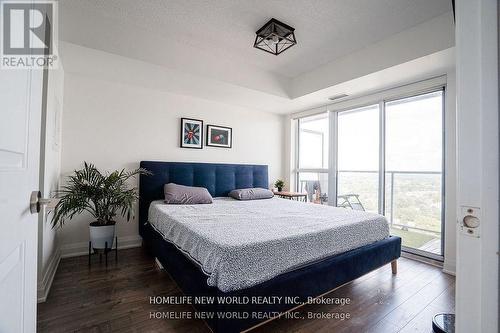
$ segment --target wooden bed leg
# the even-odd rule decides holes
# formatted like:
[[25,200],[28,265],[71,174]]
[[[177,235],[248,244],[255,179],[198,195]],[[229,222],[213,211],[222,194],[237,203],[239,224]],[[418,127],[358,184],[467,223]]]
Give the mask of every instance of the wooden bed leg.
[[391,263],[392,274],[397,274],[397,260],[393,260]]

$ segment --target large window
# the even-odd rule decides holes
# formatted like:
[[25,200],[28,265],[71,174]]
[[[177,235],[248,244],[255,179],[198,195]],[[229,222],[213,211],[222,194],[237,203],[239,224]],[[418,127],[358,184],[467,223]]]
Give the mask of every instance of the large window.
[[361,108],[340,112],[338,113],[337,130],[338,157],[337,158],[337,206],[349,208],[360,209],[373,212],[378,212],[379,173],[379,104]]
[[328,135],[329,131],[328,124],[328,115],[326,114],[317,115],[300,119],[299,124],[299,167],[302,169],[328,169]]
[[299,119],[298,128],[298,164],[296,184],[297,190],[306,193],[308,202],[322,204],[326,204],[328,200],[328,163],[329,141],[329,130],[328,113],[317,115]]
[[[360,210],[384,214],[389,222],[391,233],[402,237],[404,249],[419,254],[442,256],[443,187],[443,140],[444,88],[430,92],[397,99],[380,100],[362,107],[336,110],[323,114],[298,119],[298,134],[296,180],[296,190],[308,193],[308,201],[314,203],[331,204],[348,209]],[[328,175],[334,179],[328,183]],[[329,128],[334,135],[329,135]],[[330,161],[327,154],[332,154]]]

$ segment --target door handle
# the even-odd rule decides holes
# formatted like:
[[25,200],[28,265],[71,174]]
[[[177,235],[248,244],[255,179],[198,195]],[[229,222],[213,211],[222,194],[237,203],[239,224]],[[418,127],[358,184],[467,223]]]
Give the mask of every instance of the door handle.
[[43,198],[41,196],[41,192],[39,191],[32,191],[30,198],[30,210],[31,214],[35,214],[40,212],[42,206],[44,206],[49,204],[53,201],[51,199]]

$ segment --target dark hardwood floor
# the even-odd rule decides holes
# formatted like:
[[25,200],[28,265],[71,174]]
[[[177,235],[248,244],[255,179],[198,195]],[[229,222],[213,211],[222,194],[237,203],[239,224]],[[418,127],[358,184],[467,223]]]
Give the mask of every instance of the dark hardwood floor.
[[[166,272],[157,270],[152,259],[140,248],[119,251],[119,262],[115,262],[113,254],[109,258],[108,268],[95,257],[89,271],[86,256],[65,259],[61,260],[47,301],[38,305],[38,332],[210,332],[203,321],[191,319],[150,319],[150,312],[193,311],[189,305],[152,305],[149,301],[150,296],[181,296],[182,294]],[[433,315],[440,312],[454,312],[454,278],[441,272],[439,268],[408,259],[400,258],[397,275],[392,275],[390,265],[386,266],[368,274],[328,294],[328,298],[340,297],[349,298],[351,303],[347,305],[305,305],[297,311],[307,319],[278,319],[256,328],[251,332],[385,332],[431,332],[431,320]],[[308,316],[323,313],[349,313],[350,319],[308,319]]]

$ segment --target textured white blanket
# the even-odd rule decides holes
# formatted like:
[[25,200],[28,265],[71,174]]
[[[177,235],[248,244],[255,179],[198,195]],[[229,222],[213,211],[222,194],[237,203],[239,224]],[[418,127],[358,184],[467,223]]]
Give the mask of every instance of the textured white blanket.
[[251,287],[283,273],[326,257],[344,252],[381,240],[389,236],[389,228],[385,217],[375,214],[276,198],[250,201],[240,201],[229,198],[216,198],[213,204],[195,205],[168,205],[160,201],[152,202],[149,211],[149,221],[164,238],[181,250],[208,275],[207,283],[225,292]]

